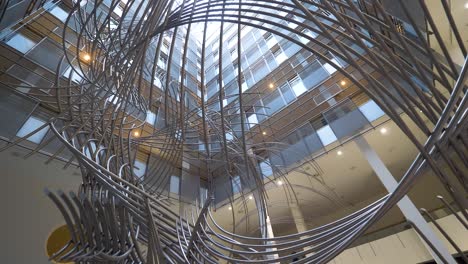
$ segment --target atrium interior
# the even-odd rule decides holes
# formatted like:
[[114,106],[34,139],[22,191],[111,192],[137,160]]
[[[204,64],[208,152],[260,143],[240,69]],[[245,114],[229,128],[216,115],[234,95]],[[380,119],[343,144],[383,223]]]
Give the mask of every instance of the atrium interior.
[[3,181],[0,200],[3,211],[1,222],[2,243],[0,254],[5,263],[363,263],[468,263],[468,56],[468,2],[464,0],[52,0],[4,0],[0,2],[0,162]]

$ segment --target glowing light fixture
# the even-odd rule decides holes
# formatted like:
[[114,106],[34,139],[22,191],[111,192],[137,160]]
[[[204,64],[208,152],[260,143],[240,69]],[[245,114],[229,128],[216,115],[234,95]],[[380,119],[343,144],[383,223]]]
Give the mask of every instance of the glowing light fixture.
[[91,56],[87,53],[86,52],[83,56],[83,60],[88,61],[92,60],[91,59]]
[[340,150],[338,150],[337,153],[337,155],[341,156],[342,154],[343,156],[343,152]]

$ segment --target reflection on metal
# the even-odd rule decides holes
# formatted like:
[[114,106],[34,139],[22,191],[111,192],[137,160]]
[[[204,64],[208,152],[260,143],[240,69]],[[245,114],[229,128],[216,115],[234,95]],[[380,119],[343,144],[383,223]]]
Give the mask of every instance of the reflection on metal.
[[[65,23],[77,32],[63,31],[62,38],[83,49],[69,49],[68,43],[63,42],[64,55],[60,64],[73,65],[69,75],[78,74],[81,78],[70,78],[66,81],[57,73],[55,84],[47,96],[40,92],[41,87],[32,87],[28,94],[34,96],[55,113],[47,124],[64,145],[55,155],[67,148],[82,170],[83,183],[76,195],[48,194],[63,215],[72,234],[71,250],[54,254],[53,259],[80,262],[110,261],[138,263],[152,263],[166,261],[172,263],[217,263],[221,261],[236,263],[273,263],[293,260],[297,263],[327,263],[345,249],[370,226],[378,220],[405,195],[424,169],[433,170],[461,208],[467,208],[466,194],[467,132],[466,60],[461,70],[455,65],[423,0],[420,5],[442,50],[443,62],[425,42],[425,33],[414,22],[405,1],[398,1],[418,38],[400,34],[401,29],[378,0],[365,3],[373,13],[365,13],[352,1],[276,1],[270,0],[166,1],[77,1]],[[221,28],[234,23],[240,41],[240,32],[244,26],[267,31],[309,51],[342,74],[349,84],[357,86],[376,102],[407,136],[420,152],[395,190],[387,196],[356,212],[329,224],[292,235],[267,238],[263,229],[263,237],[246,237],[225,230],[213,219],[208,200],[202,212],[182,215],[174,211],[160,197],[172,174],[184,160],[195,160],[206,167],[210,198],[216,188],[211,172],[216,168],[228,177],[240,176],[243,189],[256,190],[256,204],[263,220],[268,202],[261,175],[256,168],[256,163],[262,159],[253,152],[244,112],[251,106],[242,99],[250,93],[242,91],[241,51],[238,43],[238,104],[224,106],[225,95],[220,88],[216,101],[205,100],[205,48],[201,52],[200,71],[201,99],[186,89],[186,64],[189,38],[198,37],[190,30],[197,24],[207,29],[207,23],[218,22]],[[143,150],[149,153],[151,163],[141,179],[133,173],[137,153]],[[189,139],[193,132],[202,138],[203,150],[194,157],[186,155],[192,144]],[[257,151],[279,152],[283,145],[269,142],[254,145]],[[144,123],[148,110],[158,114],[159,123],[155,129]],[[228,121],[239,117],[241,129],[229,140],[226,135],[233,129]],[[409,124],[413,124],[428,137],[424,144],[420,144]],[[345,69],[327,56],[327,51],[350,65]],[[223,79],[223,52],[219,53],[219,86]],[[178,74],[181,78],[170,74],[173,61],[181,62]],[[169,39],[168,56],[162,58],[163,38]],[[219,30],[218,49],[223,51],[223,30]],[[105,2],[110,3],[109,14],[100,12]],[[34,152],[46,147],[52,139],[43,141]],[[10,145],[16,144],[43,128],[39,128]],[[203,48],[207,43],[207,34],[203,32],[201,41]],[[173,58],[175,48],[181,50],[182,57]],[[301,30],[307,29],[320,37],[314,38]],[[81,58],[83,54],[89,54],[90,58],[73,61],[74,57]],[[451,29],[457,37],[459,31],[452,22]],[[466,57],[465,47],[459,42],[462,55]],[[159,61],[166,65],[164,71],[157,67]],[[279,23],[270,18],[281,18],[284,23]],[[214,144],[219,144],[219,151],[212,150]],[[307,39],[309,44],[301,43],[300,38]],[[141,131],[137,138],[131,131]],[[213,110],[213,104],[219,104],[218,110]]]

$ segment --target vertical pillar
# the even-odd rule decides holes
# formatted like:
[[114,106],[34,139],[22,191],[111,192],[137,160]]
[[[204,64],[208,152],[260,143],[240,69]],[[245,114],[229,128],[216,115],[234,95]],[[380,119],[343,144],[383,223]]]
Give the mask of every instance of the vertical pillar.
[[[271,223],[269,216],[268,214],[266,218],[267,232],[267,237],[270,238],[274,238],[274,235]],[[269,255],[269,259],[278,259],[279,255],[277,254],[272,254],[274,255]],[[269,241],[268,244],[274,244],[274,242]],[[268,250],[271,251],[276,250],[275,248]]]
[[297,203],[290,203],[289,205],[290,211],[294,221],[296,228],[298,232],[304,232],[308,230],[302,213]]
[[[267,238],[274,238],[273,228],[272,227],[267,207],[265,206],[264,208],[265,212],[264,217],[265,215],[265,219],[262,215],[263,215],[259,210],[259,214],[260,226],[265,225],[266,227],[266,234],[262,234],[262,237]],[[256,199],[257,208],[261,208],[260,203],[257,203],[259,198],[258,192],[254,191],[254,199]],[[268,255],[267,259],[278,259],[280,255],[276,254],[271,254],[273,255]],[[267,244],[270,245],[274,245],[274,241],[268,241]],[[276,250],[276,248],[272,248],[266,251],[271,251]],[[262,227],[261,230],[265,230]]]
[[[299,204],[298,204],[294,202],[289,204],[290,211],[298,233],[307,231],[308,229],[306,224],[301,210],[300,209]],[[305,254],[305,257],[307,257],[314,253],[307,253],[309,254]],[[311,247],[304,247],[304,250],[306,250],[310,248]],[[305,237],[300,237],[303,238]]]
[[[415,225],[433,246],[435,250],[439,253],[440,257],[423,241],[422,241],[437,263],[443,263],[456,264],[456,262],[444,244],[437,236],[422,216],[419,211],[406,194],[397,204],[406,219],[410,220]],[[360,136],[354,140],[371,167],[382,183],[389,192],[393,192],[397,188],[398,183],[380,158],[374,150],[362,136]]]

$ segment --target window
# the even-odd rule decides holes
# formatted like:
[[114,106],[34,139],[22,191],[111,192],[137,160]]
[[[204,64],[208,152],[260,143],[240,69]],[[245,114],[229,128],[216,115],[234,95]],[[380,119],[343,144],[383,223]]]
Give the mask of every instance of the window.
[[257,124],[259,123],[257,116],[255,113],[250,114],[247,118],[248,120],[248,124],[250,128],[251,128]]
[[297,97],[302,94],[307,90],[299,76],[295,75],[292,79],[288,80],[289,83],[291,87],[294,92],[295,96]]
[[169,46],[169,44],[168,43],[164,41],[162,46],[161,49],[164,53],[168,54]]
[[49,11],[50,13],[58,19],[63,22],[65,22],[69,14],[68,12],[64,11],[61,7],[57,6],[55,7]]
[[167,60],[165,57],[161,56],[160,55],[158,62],[158,66],[163,69],[165,69],[166,68]]
[[308,89],[314,89],[320,83],[329,77],[329,73],[324,69],[318,61],[315,61],[310,64],[301,72],[299,74],[305,87]]
[[270,176],[273,175],[273,171],[271,166],[270,165],[270,164],[265,161],[259,163],[260,169],[263,176],[265,178]]
[[116,105],[117,108],[120,107],[121,101],[121,99],[117,96],[114,94],[110,94],[108,98],[105,100],[112,103],[112,104]]
[[200,207],[202,207],[206,201],[208,196],[208,190],[207,188],[202,186],[201,188],[200,186]]
[[140,178],[145,174],[146,170],[146,163],[143,161],[138,160],[136,159],[134,163],[134,166],[133,171],[136,176]]
[[279,88],[281,93],[282,93],[283,98],[287,104],[288,103],[289,103],[295,99],[295,95],[294,94],[290,88],[288,84],[289,83],[285,83]]
[[[23,137],[27,135],[45,124],[45,121],[42,120],[33,116],[31,116],[23,125],[16,135],[18,137]],[[45,136],[48,131],[49,128],[46,126],[34,134],[28,137],[27,140],[37,144],[39,144]]]
[[15,49],[23,53],[25,53],[27,52],[36,45],[36,42],[19,33],[15,35],[12,38],[6,42],[6,44]]
[[[94,157],[92,156],[96,153],[98,154],[96,146],[96,143],[94,141],[90,141],[88,145],[85,146],[84,151],[85,157],[86,155],[89,159],[93,159]],[[99,148],[99,150],[103,148],[101,145]],[[98,161],[99,160],[99,156],[97,156]]]
[[170,179],[170,189],[169,189],[171,193],[178,194],[180,193],[180,177],[178,176],[174,176],[173,174]]
[[115,7],[113,11],[120,17],[122,16],[123,12],[123,10],[121,6],[119,5],[117,5],[116,8]]
[[226,140],[228,141],[232,141],[234,138],[233,133],[231,132],[226,132],[225,137],[226,135]]
[[200,151],[204,151],[206,150],[205,146],[205,142],[201,140],[199,140],[198,143],[198,150]]
[[272,49],[272,52],[278,64],[278,65],[287,60],[287,56],[284,54],[279,46],[279,45]]
[[156,114],[151,111],[147,110],[146,121],[148,123],[152,125],[154,125],[156,120]]
[[[317,34],[313,32],[306,28],[304,28],[301,32],[310,38],[314,38],[318,35]],[[310,41],[309,39],[301,36],[299,36],[299,40],[300,38],[301,43],[306,44]]]
[[237,43],[236,39],[237,35],[233,35],[232,37],[228,39],[228,47],[230,48],[235,47],[233,46]]
[[[63,74],[64,77],[69,78],[73,81],[77,83],[78,83],[82,80],[82,76],[83,74],[81,70],[76,66],[72,67],[69,67]],[[70,75],[71,72],[71,77]],[[73,69],[73,73],[72,71]]]
[[367,119],[371,122],[377,119],[385,114],[379,106],[372,100],[371,100],[360,106],[359,105],[359,109]]
[[156,87],[162,90],[163,85],[160,79],[160,77],[159,79],[156,75],[153,81],[153,84],[157,86]]
[[329,125],[327,125],[317,130],[317,133],[324,146],[328,145],[335,141],[337,141],[337,137],[336,136],[332,130]]
[[233,194],[236,194],[240,192],[241,190],[241,185],[240,176],[235,176],[231,178],[232,186],[232,190]]
[[237,59],[238,55],[237,49],[234,48],[230,50],[231,60],[233,61]]
[[[335,66],[333,66],[328,63],[324,63],[323,66],[329,73],[330,74],[332,74],[337,71],[336,70]],[[341,65],[335,57],[329,52],[327,52],[326,57],[328,58],[335,64],[339,67],[341,68],[342,67]]]
[[264,37],[268,47],[269,48],[271,49],[275,44],[277,44],[276,38],[269,32],[264,36]]
[[263,103],[267,114],[270,115],[274,113],[285,106],[285,103],[282,98],[278,90],[274,90],[276,91],[272,91],[267,97],[263,99]]

